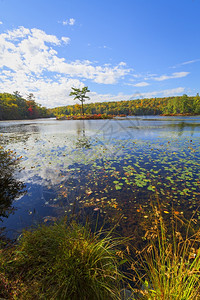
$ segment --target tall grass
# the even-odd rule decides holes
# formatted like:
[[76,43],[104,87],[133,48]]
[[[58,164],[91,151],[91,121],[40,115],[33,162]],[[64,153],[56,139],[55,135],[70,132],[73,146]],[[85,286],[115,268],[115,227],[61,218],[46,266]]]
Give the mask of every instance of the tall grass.
[[198,230],[194,233],[191,226],[192,218],[189,222],[187,226],[185,237],[182,237],[181,233],[177,230],[175,215],[173,215],[171,226],[171,228],[165,226],[165,224],[161,212],[155,208],[154,213],[154,221],[152,225],[151,230],[146,236],[149,240],[148,245],[143,250],[138,252],[137,260],[132,261],[131,269],[133,270],[135,278],[139,281],[140,288],[133,291],[140,295],[139,299],[158,300],[181,300],[200,299],[200,231]]
[[116,249],[120,243],[119,239],[112,238],[110,234],[104,235],[101,233],[92,234],[88,229],[78,225],[74,222],[67,226],[63,223],[46,226],[41,226],[36,230],[24,232],[18,244],[13,250],[0,252],[1,259],[0,268],[2,279],[7,299],[16,297],[16,299],[79,299],[119,299],[120,283],[122,276],[118,270],[119,257],[116,254]]
[[120,290],[129,284],[119,270],[120,263],[124,263],[124,253],[120,248],[121,244],[127,240],[113,237],[111,232],[105,233],[101,231],[93,234],[87,227],[83,227],[74,222],[67,225],[63,222],[49,226],[43,225],[32,231],[25,231],[20,239],[18,244],[10,248],[0,250],[0,298],[7,299],[59,299],[82,300],[127,299],[126,295],[130,295],[129,299],[158,300],[185,300],[200,299],[200,230],[194,230],[192,224],[194,217],[189,221],[184,232],[183,222],[179,231],[178,218],[173,212],[170,225],[164,221],[161,211],[155,207],[150,229],[146,233],[147,244],[143,250],[137,250],[136,255],[128,248],[129,259],[131,264],[131,274],[135,284],[129,285],[129,289]]

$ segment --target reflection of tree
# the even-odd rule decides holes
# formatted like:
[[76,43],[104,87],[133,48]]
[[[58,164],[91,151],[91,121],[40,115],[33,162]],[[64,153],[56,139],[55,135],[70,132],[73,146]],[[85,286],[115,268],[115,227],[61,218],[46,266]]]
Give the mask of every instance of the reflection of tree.
[[14,175],[15,170],[17,167],[18,159],[16,159],[13,155],[12,157],[12,153],[8,151],[4,151],[2,147],[0,147],[0,171],[1,169],[0,176],[0,218],[3,217],[8,217],[9,215],[12,211],[12,201],[14,200],[23,193],[22,189],[24,188],[24,184],[15,178]]
[[179,126],[176,126],[178,130],[178,135],[181,136],[182,136],[185,126],[185,123],[183,122],[181,122],[177,125]]
[[187,123],[183,121],[177,124],[173,124],[172,126],[177,130],[179,136],[183,136],[182,135],[184,131],[184,130],[188,129],[186,130],[190,130],[190,135],[193,136],[195,128],[198,125],[194,123],[189,124],[191,123]]
[[76,148],[89,148],[87,149],[91,148],[91,144],[88,137],[86,136],[85,131],[85,125],[84,120],[80,123],[79,121],[77,124],[77,135],[78,137],[76,141]]

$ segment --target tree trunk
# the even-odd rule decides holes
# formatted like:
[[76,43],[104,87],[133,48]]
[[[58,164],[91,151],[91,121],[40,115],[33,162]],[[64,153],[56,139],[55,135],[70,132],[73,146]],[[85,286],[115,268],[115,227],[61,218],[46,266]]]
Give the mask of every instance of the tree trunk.
[[82,100],[82,115],[84,115],[84,111],[83,102]]

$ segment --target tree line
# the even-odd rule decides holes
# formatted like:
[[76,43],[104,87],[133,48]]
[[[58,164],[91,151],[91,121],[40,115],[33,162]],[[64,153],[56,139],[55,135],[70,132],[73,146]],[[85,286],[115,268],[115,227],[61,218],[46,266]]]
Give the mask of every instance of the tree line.
[[[149,98],[134,100],[110,102],[92,103],[84,104],[84,110],[85,114],[124,115],[157,115],[164,114],[168,115],[187,114],[200,115],[200,97],[198,93],[196,96],[188,96],[185,94],[181,96],[158,98]],[[0,120],[28,119],[43,118],[55,116],[68,116],[81,115],[83,112],[83,104],[70,105],[48,109],[35,102],[34,94],[30,93],[25,100],[18,91],[17,91],[12,94],[6,93],[0,93]]]
[[0,120],[7,120],[26,119],[45,118],[50,116],[48,109],[35,102],[35,98],[33,94],[31,93],[27,96],[27,100],[23,98],[18,91],[17,91],[12,94],[6,93],[0,93]]
[[[123,101],[111,102],[106,102],[96,103],[84,104],[84,110],[86,114],[96,114],[119,115],[156,115],[165,114],[169,115],[184,114],[200,114],[200,97],[198,93],[196,96],[188,96],[185,94],[182,96],[171,97],[157,98],[149,98],[134,100]],[[67,115],[67,116],[78,115],[82,113],[82,106],[78,104],[74,104],[76,105],[71,105],[59,107],[54,108],[49,110],[56,116]]]

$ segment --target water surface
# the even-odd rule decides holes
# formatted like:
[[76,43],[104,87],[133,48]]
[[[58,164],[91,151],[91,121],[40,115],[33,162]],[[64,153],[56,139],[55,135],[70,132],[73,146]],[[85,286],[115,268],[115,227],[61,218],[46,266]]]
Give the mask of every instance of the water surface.
[[15,121],[0,121],[0,142],[4,149],[16,152],[17,157],[21,157],[20,162],[21,172],[16,172],[14,176],[25,184],[27,192],[14,200],[13,205],[15,209],[14,213],[3,219],[2,226],[6,227],[7,236],[16,236],[22,229],[39,222],[47,222],[80,211],[80,217],[82,221],[88,216],[92,219],[104,219],[113,224],[120,219],[122,234],[128,234],[138,230],[138,224],[141,224],[150,217],[152,203],[159,201],[163,210],[167,214],[173,207],[177,213],[189,218],[200,204],[200,117],[171,117],[149,116],[147,117],[137,117],[121,118],[110,120],[76,120],[58,121],[54,119]]

